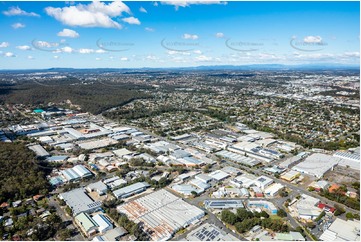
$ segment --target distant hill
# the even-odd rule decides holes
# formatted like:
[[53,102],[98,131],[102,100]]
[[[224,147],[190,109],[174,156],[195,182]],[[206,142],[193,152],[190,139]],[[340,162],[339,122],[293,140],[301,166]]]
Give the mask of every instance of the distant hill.
[[361,66],[357,65],[349,65],[329,63],[320,63],[318,64],[287,65],[281,64],[261,64],[239,65],[209,65],[190,67],[183,67],[155,68],[151,67],[135,68],[66,68],[58,67],[46,69],[12,70],[0,70],[0,72],[15,72],[19,71],[30,72],[38,71],[49,72],[86,72],[90,71],[95,72],[122,72],[126,71],[131,72],[161,71],[212,71],[229,70],[252,71],[294,71],[292,70],[300,71],[304,70],[307,71],[311,70],[330,71],[344,70],[359,71]]

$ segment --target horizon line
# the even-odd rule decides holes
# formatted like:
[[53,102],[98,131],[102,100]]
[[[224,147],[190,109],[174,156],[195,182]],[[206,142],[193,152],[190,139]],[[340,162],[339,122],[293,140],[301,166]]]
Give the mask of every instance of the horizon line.
[[263,67],[261,66],[268,67],[266,66],[272,67],[272,65],[274,69],[281,68],[338,68],[349,68],[356,69],[360,70],[360,64],[338,64],[334,63],[314,64],[281,64],[277,63],[269,64],[257,63],[259,64],[253,64],[231,65],[224,64],[218,65],[208,65],[188,66],[182,67],[178,66],[170,67],[116,67],[57,67],[39,68],[35,68],[19,69],[21,68],[13,69],[0,69],[0,71],[23,71],[40,70],[63,69],[81,70],[87,69],[85,70],[114,69],[121,70],[127,69],[131,70],[142,69],[175,69],[210,68],[222,68],[222,67],[226,68],[249,67]]

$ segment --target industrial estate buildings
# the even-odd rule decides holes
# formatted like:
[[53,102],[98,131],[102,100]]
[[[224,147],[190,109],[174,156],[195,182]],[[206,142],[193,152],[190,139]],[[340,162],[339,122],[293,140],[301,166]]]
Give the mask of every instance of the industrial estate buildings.
[[[171,240],[229,241],[246,239],[255,240],[299,241],[310,240],[314,237],[324,240],[359,240],[359,233],[357,203],[359,199],[359,147],[341,150],[312,148],[316,141],[319,146],[330,143],[336,146],[344,143],[353,144],[359,133],[358,117],[353,111],[343,112],[344,98],[323,97],[320,93],[332,90],[336,81],[315,83],[313,79],[319,76],[305,74],[301,82],[288,74],[254,74],[270,81],[274,78],[283,79],[275,85],[261,84],[257,89],[249,88],[246,80],[255,78],[247,72],[235,77],[234,73],[207,75],[207,82],[202,81],[204,74],[196,72],[189,75],[178,74],[171,77],[179,81],[168,93],[161,88],[169,84],[168,80],[162,80],[136,73],[150,98],[133,100],[119,107],[112,108],[100,115],[94,115],[64,108],[54,112],[45,107],[35,109],[16,106],[21,112],[35,119],[23,124],[12,125],[0,133],[0,140],[8,142],[7,134],[26,137],[22,140],[42,163],[50,163],[47,179],[60,200],[51,200],[62,205],[55,211],[69,219],[69,215],[84,239],[97,241],[134,240]],[[229,226],[221,214],[245,212],[254,219]],[[343,75],[337,75],[337,84],[343,88],[349,84]],[[307,102],[315,103],[325,112],[315,113]],[[15,222],[6,217],[4,221],[8,228]],[[19,206],[23,201],[12,201],[11,206]],[[83,80],[94,81],[94,76],[87,76]],[[299,226],[303,227],[302,233],[293,231]],[[114,74],[110,72],[103,75],[106,79]],[[251,229],[247,226],[252,222],[258,222]],[[355,107],[355,102],[349,102],[346,106]],[[296,86],[299,90],[300,96],[294,93]],[[353,78],[352,88],[358,88]],[[40,216],[47,217],[48,211]]]
[[190,205],[178,197],[163,189],[119,206],[117,208],[118,211],[127,215],[132,220],[144,223],[145,231],[148,231],[152,240],[165,240],[170,239],[175,232],[190,225],[198,222],[204,215],[204,211],[194,206]]
[[98,201],[94,201],[85,193],[85,189],[82,188],[72,189],[71,191],[59,194],[59,198],[64,200],[66,203],[71,209],[73,213],[73,215],[76,215],[83,212],[90,212],[88,213],[94,212],[101,209],[102,202]]
[[326,230],[320,237],[320,240],[327,241],[359,241],[360,239],[360,225],[359,221],[347,221],[337,218],[336,219]]

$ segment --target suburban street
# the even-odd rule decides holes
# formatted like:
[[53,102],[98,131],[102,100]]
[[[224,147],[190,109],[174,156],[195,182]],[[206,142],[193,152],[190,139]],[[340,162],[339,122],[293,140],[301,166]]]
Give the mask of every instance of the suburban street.
[[56,212],[61,218],[63,222],[68,224],[67,227],[69,229],[73,231],[75,230],[76,231],[75,235],[70,238],[73,241],[86,241],[86,237],[85,239],[83,236],[74,225],[73,222],[72,217],[66,214],[65,212],[60,206],[55,197],[57,196],[55,195],[50,195],[50,196],[46,198],[49,206],[51,206],[55,207],[56,211]]
[[[292,199],[300,194],[305,194],[319,199],[323,202],[332,206],[335,204],[345,208],[346,212],[358,213],[359,211],[352,209],[347,207],[342,204],[330,200],[306,189],[269,175],[263,172],[262,168],[255,169],[249,168],[228,160],[222,160],[222,164],[230,166],[235,167],[257,176],[265,176],[272,179],[276,182],[280,183],[291,191],[288,197],[278,198],[247,198],[250,200],[254,200],[265,199],[270,201],[275,204],[279,208],[286,210],[286,207],[283,205],[288,198]],[[203,208],[202,208],[205,212],[206,210],[209,217],[205,220],[210,223],[214,224],[221,228],[223,228],[226,232],[231,234],[242,240],[247,240],[240,236],[229,229],[212,213]],[[200,195],[194,198],[184,198],[187,202],[198,207],[204,202],[204,200],[210,199],[215,200],[209,196],[211,189]],[[146,130],[135,126],[127,125],[128,126],[137,129],[142,132],[156,137],[160,140],[168,142],[179,146],[182,148],[187,148],[187,146],[182,144],[157,135]],[[292,227],[295,228],[302,226],[297,220],[288,213],[287,214],[287,219]],[[322,232],[322,227],[326,223],[322,222],[322,223],[316,226],[317,227],[310,232],[319,237]],[[219,161],[219,157],[217,157],[213,154],[207,154],[203,151],[199,151],[213,160]],[[188,233],[187,232],[177,237],[177,239],[185,238]],[[306,232],[306,237],[309,241],[313,240]],[[178,196],[172,189],[166,189]],[[214,166],[211,171],[215,170]]]

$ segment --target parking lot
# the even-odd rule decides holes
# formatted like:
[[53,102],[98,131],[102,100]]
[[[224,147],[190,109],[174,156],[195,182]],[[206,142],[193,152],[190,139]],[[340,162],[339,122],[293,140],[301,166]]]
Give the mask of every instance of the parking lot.
[[322,219],[318,221],[315,228],[311,230],[311,233],[317,237],[318,238],[322,235],[325,230],[330,226],[335,219],[333,215],[331,214],[326,214]]

